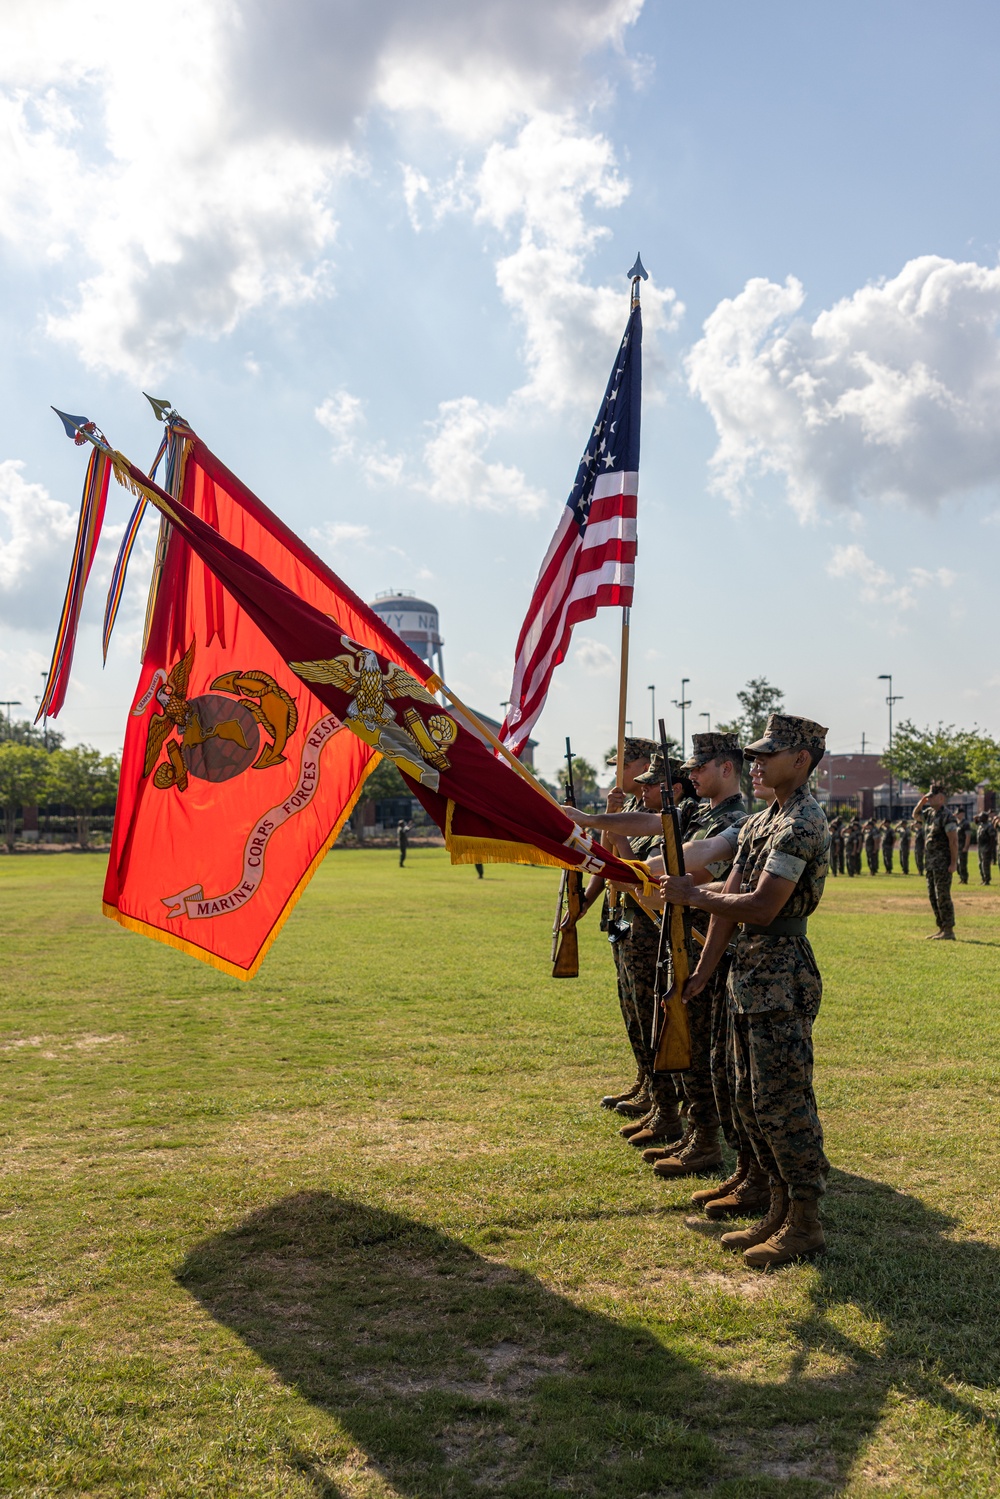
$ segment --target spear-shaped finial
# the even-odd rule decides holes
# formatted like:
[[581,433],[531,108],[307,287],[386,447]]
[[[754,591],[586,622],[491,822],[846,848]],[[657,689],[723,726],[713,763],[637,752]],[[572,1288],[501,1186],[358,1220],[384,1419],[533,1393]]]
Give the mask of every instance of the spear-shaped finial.
[[60,419],[68,436],[73,439],[78,446],[82,446],[85,441],[89,441],[97,447],[109,450],[107,440],[96,424],[83,416],[75,416],[61,411],[53,406],[51,408]]
[[640,298],[640,280],[648,280],[648,275],[641,261],[641,256],[638,252],[634,264],[627,274],[631,281],[631,304],[632,308],[639,306]]
[[173,406],[169,399],[154,398],[147,393],[143,392],[144,396],[150,404],[157,420],[169,426],[178,423],[183,423],[183,419]]

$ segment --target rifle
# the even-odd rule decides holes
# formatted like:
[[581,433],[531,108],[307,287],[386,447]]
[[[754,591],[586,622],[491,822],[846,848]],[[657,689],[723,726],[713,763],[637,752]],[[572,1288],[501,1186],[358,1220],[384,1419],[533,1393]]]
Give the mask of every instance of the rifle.
[[[579,951],[576,924],[580,916],[583,897],[583,876],[578,870],[563,870],[561,879],[559,897],[553,931],[553,978],[575,978],[579,976]],[[569,805],[575,807],[576,803],[571,745],[567,736],[566,743],[567,777],[566,796]],[[562,930],[564,902],[569,924]]]
[[[682,999],[683,988],[691,971],[693,951],[690,912],[689,908],[667,902],[660,926],[654,993],[653,1027],[650,1044],[655,1050],[654,1072],[684,1071],[691,1066],[691,1037],[687,1010]],[[666,874],[683,875],[685,870],[678,814],[673,794],[672,776],[663,719],[658,724],[665,779],[661,782],[662,855]],[[666,971],[669,967],[670,983],[667,987]]]

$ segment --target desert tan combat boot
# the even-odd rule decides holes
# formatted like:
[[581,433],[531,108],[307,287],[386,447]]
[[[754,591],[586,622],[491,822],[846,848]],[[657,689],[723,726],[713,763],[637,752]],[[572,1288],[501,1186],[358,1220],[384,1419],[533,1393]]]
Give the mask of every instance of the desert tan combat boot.
[[628,1136],[630,1145],[640,1149],[653,1144],[679,1138],[682,1132],[679,1118],[677,1102],[661,1102],[643,1123],[643,1127]]
[[825,1238],[818,1214],[818,1202],[814,1199],[792,1199],[789,1204],[787,1216],[780,1228],[765,1241],[746,1248],[743,1258],[745,1263],[752,1268],[766,1269],[775,1268],[825,1251]]
[[743,1181],[755,1159],[752,1155],[738,1154],[734,1173],[726,1180],[707,1188],[699,1189],[692,1194],[691,1200],[693,1207],[704,1208],[706,1204],[716,1198],[725,1196],[734,1189]]
[[635,1119],[642,1118],[652,1110],[653,1103],[648,1075],[644,1077],[640,1087],[634,1095],[621,1101],[614,1106],[614,1111],[628,1119]]
[[770,1239],[783,1224],[788,1213],[789,1201],[787,1187],[781,1178],[772,1178],[770,1182],[770,1197],[769,1210],[763,1218],[748,1229],[729,1232],[721,1236],[720,1243],[734,1252],[745,1251]]
[[942,928],[925,940],[935,940],[956,941],[953,928]]
[[630,1088],[617,1095],[607,1095],[601,1098],[600,1107],[607,1109],[616,1109],[619,1104],[632,1101],[640,1094],[646,1083],[646,1078],[644,1073],[640,1071],[637,1076],[635,1081]]
[[740,1181],[725,1195],[715,1197],[705,1203],[704,1210],[707,1218],[713,1220],[752,1215],[768,1210],[770,1200],[770,1185],[768,1176],[760,1167],[753,1156],[748,1171]]
[[626,1139],[646,1128],[656,1111],[654,1106],[647,1105],[647,1109],[641,1118],[630,1120],[619,1129],[618,1133]]
[[677,1178],[715,1171],[723,1164],[718,1128],[707,1129],[695,1127],[689,1141],[674,1155],[658,1161],[654,1166],[654,1173],[666,1179]]
[[651,1164],[677,1154],[690,1143],[693,1133],[692,1126],[686,1125],[680,1137],[664,1145],[651,1147],[644,1149],[642,1155],[643,1161]]

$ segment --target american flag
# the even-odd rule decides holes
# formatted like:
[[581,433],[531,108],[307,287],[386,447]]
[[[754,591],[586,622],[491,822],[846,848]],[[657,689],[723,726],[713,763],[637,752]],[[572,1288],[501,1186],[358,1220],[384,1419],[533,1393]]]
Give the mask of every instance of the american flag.
[[544,706],[554,668],[566,657],[574,624],[595,616],[598,608],[608,605],[630,607],[633,594],[641,408],[641,310],[637,304],[632,309],[609,382],[571,491],[539,573],[528,610],[519,635],[509,706],[499,737],[515,753],[520,753]]

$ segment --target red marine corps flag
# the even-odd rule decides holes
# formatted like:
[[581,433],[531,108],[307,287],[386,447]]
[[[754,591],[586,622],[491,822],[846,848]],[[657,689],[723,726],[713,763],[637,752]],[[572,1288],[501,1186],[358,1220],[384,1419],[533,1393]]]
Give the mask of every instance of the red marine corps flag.
[[153,503],[170,524],[170,540],[156,599],[152,629],[129,727],[105,902],[106,914],[243,977],[252,976],[293,902],[347,816],[374,755],[388,756],[442,831],[453,862],[522,862],[593,872],[630,886],[642,882],[637,869],[601,849],[522,771],[497,760],[476,720],[451,696],[444,707],[434,696],[444,684],[193,437],[176,497],[168,495],[118,452],[112,458],[118,479]]
[[[252,977],[309,879],[345,822],[377,757],[371,744],[343,730],[342,720],[294,672],[249,613],[235,602],[176,527],[162,526],[142,668],[127,724],[116,815],[104,895],[104,912],[125,926],[166,942],[242,979]],[[297,599],[324,618],[334,615],[362,652],[374,650],[422,688],[430,669],[172,414],[167,468],[179,513],[203,518],[260,561]]]
[[553,671],[566,657],[575,623],[594,617],[601,606],[631,607],[634,581],[641,408],[641,312],[636,285],[646,274],[639,258],[629,274],[633,285],[632,308],[606,391],[578,468],[576,479],[541,567],[517,644],[510,703],[499,739],[519,754],[544,707]]

